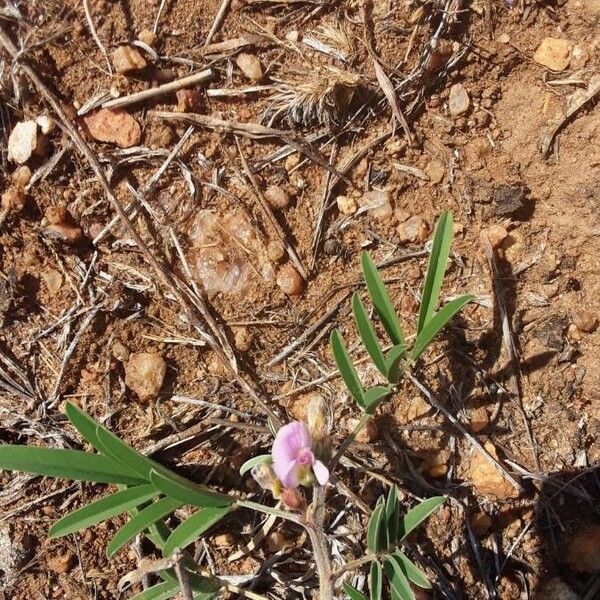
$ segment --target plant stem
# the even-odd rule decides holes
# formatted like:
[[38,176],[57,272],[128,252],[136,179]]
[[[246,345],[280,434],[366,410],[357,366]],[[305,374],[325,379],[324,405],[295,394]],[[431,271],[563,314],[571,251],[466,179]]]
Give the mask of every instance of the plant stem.
[[321,486],[315,486],[313,493],[313,501],[311,506],[307,512],[307,520],[304,525],[312,544],[314,557],[319,579],[319,600],[333,600],[333,588],[331,584],[331,575],[332,571],[331,562],[328,546],[323,526],[325,515],[325,487]]
[[331,582],[334,583],[340,576],[349,571],[357,569],[366,564],[378,559],[380,555],[378,554],[366,554],[366,555],[358,559],[353,560],[349,562],[337,569],[331,573]]
[[302,517],[299,515],[282,510],[255,502],[242,500],[237,500],[236,505],[239,507],[246,508],[267,514],[273,515],[286,520],[302,525],[304,524]]

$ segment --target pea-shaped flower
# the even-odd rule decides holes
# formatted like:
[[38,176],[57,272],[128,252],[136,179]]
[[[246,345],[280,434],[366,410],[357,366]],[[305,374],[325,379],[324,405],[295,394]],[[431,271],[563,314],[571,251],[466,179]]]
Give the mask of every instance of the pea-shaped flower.
[[285,488],[294,488],[300,485],[311,485],[315,478],[320,485],[325,485],[329,479],[329,470],[323,463],[315,457],[312,447],[312,439],[306,424],[299,421],[293,421],[279,429],[272,447],[273,470]]

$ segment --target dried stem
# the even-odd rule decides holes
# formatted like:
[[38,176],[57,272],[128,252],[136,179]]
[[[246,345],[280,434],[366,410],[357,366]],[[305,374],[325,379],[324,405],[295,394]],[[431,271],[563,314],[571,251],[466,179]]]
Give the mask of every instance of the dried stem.
[[313,546],[313,553],[319,579],[319,600],[333,600],[333,590],[331,584],[331,577],[332,569],[330,555],[324,529],[326,487],[322,486],[316,486],[313,490],[313,501],[307,515],[307,521],[304,525]]

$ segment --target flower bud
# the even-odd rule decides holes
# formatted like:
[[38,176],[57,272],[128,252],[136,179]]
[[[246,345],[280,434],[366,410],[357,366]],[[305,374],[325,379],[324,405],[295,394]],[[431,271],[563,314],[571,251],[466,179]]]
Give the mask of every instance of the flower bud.
[[307,505],[305,497],[301,490],[298,488],[290,488],[286,489],[283,489],[281,495],[281,500],[286,507],[292,510],[300,510],[304,509]]
[[324,459],[328,459],[330,452],[330,441],[329,437],[332,429],[333,416],[330,404],[321,396],[314,396],[311,400],[308,407],[307,414],[308,429],[311,435],[313,442],[313,447],[316,454]]
[[262,489],[270,491],[275,499],[280,498],[282,489],[281,483],[275,474],[270,464],[266,463],[261,463],[252,469],[251,474],[254,479]]

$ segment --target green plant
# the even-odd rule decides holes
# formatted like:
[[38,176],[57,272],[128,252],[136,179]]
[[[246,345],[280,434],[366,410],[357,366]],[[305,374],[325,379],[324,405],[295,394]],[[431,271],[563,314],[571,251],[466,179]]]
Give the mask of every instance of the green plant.
[[[107,556],[112,557],[139,534],[145,535],[172,563],[157,573],[162,582],[134,596],[136,600],[155,600],[172,598],[182,590],[186,599],[209,600],[225,588],[256,600],[266,598],[248,590],[241,590],[217,578],[201,575],[192,557],[184,552],[186,548],[232,511],[244,508],[276,516],[304,527],[312,543],[319,579],[321,600],[331,600],[336,583],[344,573],[370,564],[370,600],[380,600],[386,585],[393,600],[412,600],[414,596],[410,583],[429,588],[427,577],[403,552],[402,543],[445,499],[441,497],[426,499],[402,516],[395,487],[377,502],[367,528],[367,554],[334,571],[324,530],[326,485],[340,458],[382,401],[394,392],[402,378],[438,333],[473,297],[464,295],[436,310],[449,254],[452,235],[452,216],[444,212],[437,225],[422,295],[415,341],[409,346],[389,294],[373,262],[367,254],[362,255],[362,267],[368,294],[382,326],[391,342],[390,348],[384,351],[366,307],[357,293],[352,300],[354,319],[366,351],[384,379],[386,384],[364,388],[339,332],[335,330],[330,338],[333,354],[345,386],[364,414],[354,432],[345,438],[331,459],[331,415],[323,403],[310,404],[308,424],[293,421],[276,431],[272,454],[257,456],[241,466],[241,476],[250,471],[257,482],[283,502],[285,510],[220,493],[186,479],[133,449],[73,404],[66,404],[67,418],[97,453],[74,450],[0,445],[0,468],[74,480],[116,485],[116,491],[65,516],[52,526],[49,533],[51,538],[64,536],[124,513],[131,517],[107,545]],[[186,505],[197,509],[172,531],[165,523],[169,516]],[[342,587],[353,600],[367,598],[362,593],[345,582]],[[308,506],[298,486],[310,487],[313,493],[312,503]]]

